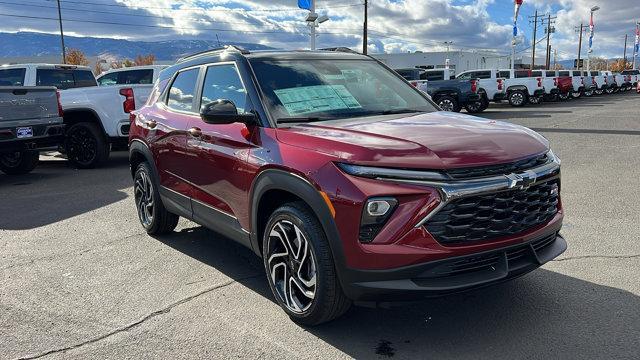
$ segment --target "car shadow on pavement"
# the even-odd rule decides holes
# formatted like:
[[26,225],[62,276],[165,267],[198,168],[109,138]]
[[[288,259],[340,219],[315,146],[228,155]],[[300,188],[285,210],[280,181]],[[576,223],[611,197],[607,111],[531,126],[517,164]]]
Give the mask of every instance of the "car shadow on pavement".
[[510,111],[509,112],[499,111],[495,111],[487,110],[480,114],[478,114],[479,116],[497,120],[520,118],[525,118],[529,119],[536,118],[550,118],[553,116],[550,114],[569,114],[573,112],[566,110],[556,110],[552,111],[541,108],[540,109],[532,110]]
[[126,198],[127,194],[123,190],[133,186],[128,165],[128,154],[122,152],[112,153],[108,162],[101,167],[96,169],[80,170],[72,168],[65,160],[52,156],[40,156],[41,161],[33,172],[24,175],[12,176],[0,174],[0,221],[0,230],[23,230],[35,228],[50,224],[98,209]]
[[[544,269],[540,269],[524,277],[504,284],[465,293],[382,308],[371,308],[355,306],[344,316],[332,322],[315,327],[303,329],[350,356],[356,358],[438,359],[443,358],[529,358],[534,359],[557,358],[636,358],[640,351],[640,297],[624,290],[600,285]],[[157,238],[163,243],[225,274],[253,291],[275,303],[265,278],[261,260],[250,250],[203,227],[195,227]]]

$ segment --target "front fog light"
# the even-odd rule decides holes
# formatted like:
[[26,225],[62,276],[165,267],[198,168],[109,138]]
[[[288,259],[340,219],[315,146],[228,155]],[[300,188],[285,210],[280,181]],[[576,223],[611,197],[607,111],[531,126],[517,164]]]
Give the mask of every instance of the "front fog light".
[[397,200],[393,198],[388,198],[371,198],[366,202],[362,212],[360,227],[359,240],[364,243],[368,243],[374,240],[374,239],[382,229],[398,204]]

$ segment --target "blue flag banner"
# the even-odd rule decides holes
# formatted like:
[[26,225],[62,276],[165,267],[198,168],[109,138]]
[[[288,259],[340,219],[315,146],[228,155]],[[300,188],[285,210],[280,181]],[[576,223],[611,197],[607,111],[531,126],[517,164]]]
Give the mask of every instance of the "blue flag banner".
[[302,9],[310,10],[311,8],[311,1],[313,0],[298,0],[298,7]]
[[516,24],[515,26],[514,24],[513,31],[513,37],[516,37],[518,33],[517,28]]

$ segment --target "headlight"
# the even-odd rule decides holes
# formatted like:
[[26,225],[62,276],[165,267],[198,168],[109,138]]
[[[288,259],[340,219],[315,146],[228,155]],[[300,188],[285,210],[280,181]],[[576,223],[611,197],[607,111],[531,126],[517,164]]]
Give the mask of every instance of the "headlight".
[[432,181],[443,180],[449,180],[448,176],[444,174],[432,171],[408,170],[403,169],[385,168],[354,165],[345,163],[337,163],[337,165],[341,170],[350,175],[368,178],[378,178],[395,179]]

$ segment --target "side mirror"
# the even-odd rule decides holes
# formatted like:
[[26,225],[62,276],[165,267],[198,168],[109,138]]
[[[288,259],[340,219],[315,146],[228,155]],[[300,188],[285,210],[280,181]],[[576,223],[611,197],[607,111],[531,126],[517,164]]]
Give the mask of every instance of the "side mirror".
[[205,123],[212,124],[229,124],[238,122],[248,125],[252,125],[256,123],[256,118],[255,114],[249,113],[243,114],[239,114],[235,105],[232,101],[225,99],[220,99],[202,105],[200,111],[200,116]]

